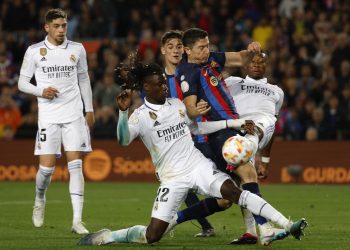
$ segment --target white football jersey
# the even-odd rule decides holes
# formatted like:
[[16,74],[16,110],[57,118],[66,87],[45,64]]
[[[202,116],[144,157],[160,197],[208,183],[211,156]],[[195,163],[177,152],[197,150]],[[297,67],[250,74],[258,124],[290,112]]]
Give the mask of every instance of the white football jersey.
[[240,118],[245,118],[254,120],[263,117],[267,116],[275,121],[277,121],[275,117],[279,112],[283,102],[284,94],[281,88],[276,85],[274,85],[267,83],[267,79],[265,78],[258,80],[253,79],[247,76],[245,79],[238,77],[231,77],[226,78],[225,81],[235,103],[236,108]]
[[37,86],[41,88],[54,87],[59,91],[58,96],[52,100],[38,97],[38,110],[39,120],[51,123],[65,123],[73,121],[83,116],[83,106],[78,81],[78,73],[82,73],[87,72],[86,52],[82,44],[66,40],[61,45],[56,46],[49,43],[46,36],[45,41],[29,46],[24,57],[21,69],[20,74],[31,78],[35,74]]
[[164,105],[156,105],[149,103],[145,98],[145,103],[133,112],[128,121],[130,136],[130,141],[139,136],[142,140],[149,151],[158,177],[160,181],[168,181],[174,178],[185,175],[191,172],[196,166],[201,165],[201,161],[205,161],[203,165],[208,164],[209,160],[202,155],[199,150],[195,148],[188,125],[192,121],[187,117],[185,105],[178,98],[168,98]]

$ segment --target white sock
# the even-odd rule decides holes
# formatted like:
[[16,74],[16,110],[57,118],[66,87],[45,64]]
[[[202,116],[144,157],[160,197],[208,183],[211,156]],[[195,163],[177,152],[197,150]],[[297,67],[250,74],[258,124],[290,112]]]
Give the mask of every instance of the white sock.
[[146,231],[147,227],[142,225],[135,225],[135,226],[125,229],[118,230],[116,231],[112,231],[107,239],[108,242],[127,243],[140,243],[147,244],[146,233]]
[[69,191],[70,193],[73,210],[73,223],[79,222],[82,220],[82,216],[84,197],[84,177],[82,171],[82,160],[78,159],[68,162],[68,170],[70,175],[69,186]]
[[252,213],[247,209],[243,208],[241,208],[244,221],[246,228],[246,232],[251,234],[255,236],[257,236],[256,226],[254,217]]
[[46,192],[46,191],[51,181],[51,178],[55,168],[53,167],[47,167],[40,165],[36,175],[36,195],[35,202],[41,202],[45,201],[46,197],[45,198]]
[[285,217],[262,198],[246,190],[244,190],[241,194],[238,204],[251,211],[253,214],[262,216],[271,221],[288,230],[289,230],[289,220]]

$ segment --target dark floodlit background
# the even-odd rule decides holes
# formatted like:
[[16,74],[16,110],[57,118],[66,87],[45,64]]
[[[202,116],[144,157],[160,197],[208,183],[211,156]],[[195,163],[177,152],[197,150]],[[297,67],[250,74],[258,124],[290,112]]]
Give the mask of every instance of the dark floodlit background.
[[[36,98],[19,92],[17,88],[17,82],[23,56],[27,47],[42,40],[45,35],[43,28],[43,15],[49,8],[60,7],[69,14],[68,38],[76,41],[83,42],[88,52],[89,73],[93,90],[95,112],[97,121],[93,131],[93,138],[114,138],[117,118],[114,96],[121,90],[115,80],[114,71],[115,67],[126,58],[129,52],[138,49],[143,62],[161,62],[159,50],[159,40],[163,32],[172,29],[184,30],[191,27],[199,27],[209,32],[212,51],[238,51],[246,48],[251,41],[259,41],[270,59],[267,71],[269,82],[279,85],[285,91],[285,99],[276,128],[276,135],[282,140],[350,140],[350,45],[349,40],[350,24],[349,20],[350,2],[343,0],[296,1],[281,0],[256,1],[248,0],[196,0],[192,1],[170,0],[144,1],[138,0],[107,0],[101,1],[85,0],[2,0],[0,6],[0,139],[34,138],[36,132],[37,116]],[[226,69],[224,75],[241,75],[240,69]],[[140,104],[136,97],[135,107]]]

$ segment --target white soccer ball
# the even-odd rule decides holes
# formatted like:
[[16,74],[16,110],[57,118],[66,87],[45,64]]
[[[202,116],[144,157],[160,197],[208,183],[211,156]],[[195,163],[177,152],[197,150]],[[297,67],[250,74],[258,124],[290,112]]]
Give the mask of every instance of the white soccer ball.
[[242,165],[248,162],[252,156],[254,151],[253,143],[243,136],[237,135],[234,136],[227,139],[222,148],[222,154],[227,163],[231,165],[236,166]]

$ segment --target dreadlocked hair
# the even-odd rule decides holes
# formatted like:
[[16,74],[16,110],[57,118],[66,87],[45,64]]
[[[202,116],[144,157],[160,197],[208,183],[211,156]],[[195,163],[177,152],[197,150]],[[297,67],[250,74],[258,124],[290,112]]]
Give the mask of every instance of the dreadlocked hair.
[[122,88],[127,89],[139,90],[142,88],[145,77],[152,75],[163,75],[163,70],[158,64],[154,63],[144,65],[139,61],[138,52],[133,52],[128,57],[128,63],[121,63],[119,67],[117,67],[116,71],[117,77],[121,80],[122,84]]
[[115,69],[118,82],[120,82],[123,89],[133,89],[138,90],[142,88],[142,83],[140,78],[143,65],[140,61],[139,63],[139,59],[137,51],[130,54],[129,53],[128,59],[126,63],[122,63]]

